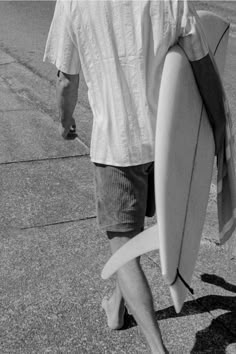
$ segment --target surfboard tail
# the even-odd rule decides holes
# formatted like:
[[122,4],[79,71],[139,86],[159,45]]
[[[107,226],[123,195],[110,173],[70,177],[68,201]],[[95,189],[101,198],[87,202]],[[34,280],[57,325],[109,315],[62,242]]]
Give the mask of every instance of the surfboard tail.
[[108,261],[104,267],[102,271],[101,277],[105,280],[115,273],[118,269],[131,260],[141,255],[151,251],[159,249],[158,228],[157,223],[155,225],[145,230],[136,236],[119,249]]
[[172,299],[173,303],[176,313],[180,313],[183,307],[188,291],[186,287],[184,287],[180,279],[177,279],[176,283],[172,286],[170,286],[170,292]]

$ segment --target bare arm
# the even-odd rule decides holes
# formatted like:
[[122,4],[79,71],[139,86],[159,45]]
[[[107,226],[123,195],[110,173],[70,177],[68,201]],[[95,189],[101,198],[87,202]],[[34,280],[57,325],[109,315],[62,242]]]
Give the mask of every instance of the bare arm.
[[59,72],[56,85],[56,90],[57,102],[61,124],[60,129],[61,134],[66,140],[68,137],[72,126],[75,126],[75,121],[73,115],[77,101],[78,96],[79,78],[79,74],[74,75],[70,75],[65,73]]
[[218,71],[214,62],[214,61],[209,54],[202,59],[197,61],[190,62],[192,67],[193,72],[202,98],[207,112],[210,123],[212,127],[215,141],[215,151],[217,155],[223,146],[224,141],[226,120],[226,115],[224,105],[224,91]]

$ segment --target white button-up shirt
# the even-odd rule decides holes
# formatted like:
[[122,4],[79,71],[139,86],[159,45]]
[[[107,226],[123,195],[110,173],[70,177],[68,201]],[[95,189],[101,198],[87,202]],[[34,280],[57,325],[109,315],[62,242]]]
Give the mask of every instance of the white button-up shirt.
[[204,57],[208,52],[208,46],[196,12],[191,1],[183,0],[140,1],[130,0],[119,1],[113,0],[102,1],[58,0],[50,29],[46,46],[44,59],[54,64],[61,71],[70,74],[78,74],[81,66],[88,88],[88,97],[94,117],[91,141],[91,158],[93,162],[118,166],[129,166],[143,164],[154,160],[154,150],[156,119],[160,83],[164,60],[169,48],[178,42],[191,61],[198,60]]

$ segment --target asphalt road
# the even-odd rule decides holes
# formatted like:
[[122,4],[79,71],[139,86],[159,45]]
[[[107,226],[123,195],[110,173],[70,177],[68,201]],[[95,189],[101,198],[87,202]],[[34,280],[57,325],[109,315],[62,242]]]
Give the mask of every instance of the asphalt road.
[[[43,56],[48,32],[53,15],[55,5],[55,1],[0,1],[0,47],[6,51],[18,61],[29,68],[35,73],[51,82],[55,82],[56,74],[56,68],[52,65],[47,63],[43,63]],[[83,78],[81,76],[80,89],[80,100],[84,106],[89,107],[87,96],[87,88]]]
[[[47,36],[54,10],[55,5],[55,1],[43,1],[31,0],[29,1],[0,1],[0,47],[6,51],[18,61],[29,68],[35,73],[53,83],[56,77],[56,68],[52,65],[42,61]],[[232,28],[228,49],[227,63],[224,77],[225,81],[226,90],[228,94],[233,116],[235,116],[236,108],[236,68],[235,64],[236,42],[236,23],[235,6],[234,2],[227,2],[227,6],[222,6],[222,2],[214,1],[208,1],[208,5],[203,1],[197,1],[197,8],[204,8],[212,10],[228,19],[231,22]],[[81,76],[79,95],[79,100],[85,108],[89,108],[87,96],[87,88],[83,78]]]
[[54,80],[55,71],[54,67],[42,62],[45,44],[56,1],[0,1],[0,45],[10,52],[10,54],[18,59],[22,63],[30,67],[44,77]]

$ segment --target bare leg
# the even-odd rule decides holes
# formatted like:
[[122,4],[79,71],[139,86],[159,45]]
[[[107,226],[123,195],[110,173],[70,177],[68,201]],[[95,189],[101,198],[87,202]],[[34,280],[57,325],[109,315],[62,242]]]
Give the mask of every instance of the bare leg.
[[[113,294],[110,300],[113,301],[117,299],[116,309],[120,308],[123,304],[122,294],[136,321],[144,334],[153,354],[162,353],[168,353],[164,346],[159,328],[155,316],[152,295],[148,283],[140,265],[139,259],[133,259],[117,271],[117,281],[118,283],[115,290],[121,296],[117,296]],[[129,240],[131,238],[125,237],[119,237],[121,236],[118,232],[116,237],[114,233],[114,235],[110,242],[111,249],[113,253]],[[112,311],[106,311],[108,318],[112,318]],[[110,305],[109,310],[113,309]],[[121,289],[119,293],[117,289]]]
[[107,316],[107,323],[109,327],[110,328],[114,330],[122,328],[124,324],[124,318],[125,308],[124,301],[118,282],[116,282],[116,286],[111,297],[109,299],[105,297],[102,302],[102,307],[105,311]]

